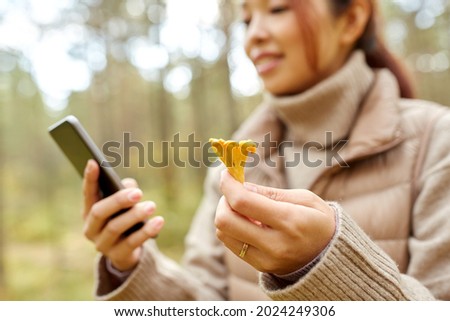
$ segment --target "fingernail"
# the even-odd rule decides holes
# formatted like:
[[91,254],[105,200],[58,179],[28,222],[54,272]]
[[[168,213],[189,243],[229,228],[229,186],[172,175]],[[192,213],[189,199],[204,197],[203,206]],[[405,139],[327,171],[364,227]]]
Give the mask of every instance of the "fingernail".
[[90,160],[88,160],[85,167],[85,174],[89,174],[91,170],[91,164]]
[[161,217],[155,217],[152,221],[151,223],[153,228],[158,229],[160,229],[164,223],[164,219]]
[[139,189],[133,189],[128,195],[128,199],[133,202],[139,201],[142,196],[142,191]]
[[146,203],[144,207],[144,212],[147,214],[152,214],[156,207],[156,204],[153,202],[149,201],[147,202]]
[[244,182],[243,187],[244,185],[244,188],[252,192],[255,192],[256,194],[257,190],[257,189],[255,185],[250,183]]

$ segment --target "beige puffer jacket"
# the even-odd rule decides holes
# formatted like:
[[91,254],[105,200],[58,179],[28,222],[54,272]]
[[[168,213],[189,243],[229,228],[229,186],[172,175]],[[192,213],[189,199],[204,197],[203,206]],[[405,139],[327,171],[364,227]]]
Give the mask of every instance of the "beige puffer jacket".
[[[339,72],[310,90],[297,96],[281,98],[266,96],[264,102],[244,124],[235,137],[252,139],[262,142],[268,132],[275,142],[288,141],[293,143],[293,147],[280,153],[278,149],[259,149],[260,163],[247,171],[247,179],[260,184],[289,188],[308,188],[326,200],[336,202],[338,221],[336,234],[320,261],[296,283],[290,284],[269,274],[260,274],[226,249],[215,237],[214,214],[220,194],[217,186],[220,168],[211,168],[205,184],[205,195],[186,240],[186,254],[181,267],[161,254],[153,241],[147,244],[140,264],[124,282],[117,282],[108,271],[102,258],[98,264],[97,299],[136,300],[260,300],[269,298],[279,300],[411,300],[450,299],[450,140],[448,136],[450,125],[450,114],[446,108],[425,101],[399,99],[396,80],[387,70],[373,71],[366,66],[363,55],[357,51]],[[294,161],[308,142],[323,145],[323,149],[309,150],[308,158],[317,161],[321,166],[306,166],[304,161],[294,166],[286,166]],[[325,132],[333,132],[332,137]]]

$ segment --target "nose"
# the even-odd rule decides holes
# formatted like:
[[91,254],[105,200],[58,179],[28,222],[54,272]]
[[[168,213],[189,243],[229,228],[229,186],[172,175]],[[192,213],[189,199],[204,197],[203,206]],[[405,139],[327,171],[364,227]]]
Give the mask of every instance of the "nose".
[[252,19],[247,28],[246,33],[245,41],[247,46],[257,44],[266,41],[269,37],[270,34],[268,28],[266,21],[263,15],[253,15]]

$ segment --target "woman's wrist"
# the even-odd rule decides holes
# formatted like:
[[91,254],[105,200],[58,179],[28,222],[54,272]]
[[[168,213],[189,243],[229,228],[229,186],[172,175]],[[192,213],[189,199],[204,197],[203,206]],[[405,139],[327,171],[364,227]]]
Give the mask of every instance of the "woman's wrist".
[[125,271],[121,271],[114,267],[114,266],[110,260],[109,258],[105,258],[105,263],[107,272],[111,274],[113,276],[119,281],[123,282],[131,275],[134,270],[134,268]]

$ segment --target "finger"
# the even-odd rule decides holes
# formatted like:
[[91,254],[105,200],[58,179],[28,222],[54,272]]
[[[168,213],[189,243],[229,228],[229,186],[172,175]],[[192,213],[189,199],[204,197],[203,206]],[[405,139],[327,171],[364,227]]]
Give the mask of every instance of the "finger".
[[[223,234],[243,242],[258,244],[260,243],[264,244],[271,236],[271,228],[254,222],[234,211],[229,205],[224,197],[219,202],[216,213],[215,220],[215,225],[218,231]],[[261,242],[262,239],[266,241]]]
[[[266,252],[259,249],[250,243],[243,242],[226,236],[224,236],[221,240],[226,247],[237,256],[242,260],[253,266],[257,270],[264,273],[273,273],[273,266],[275,267],[279,266],[277,261],[274,265],[272,258],[266,254]],[[246,249],[244,243],[248,244]]]
[[87,217],[85,228],[85,234],[88,239],[94,239],[97,234],[99,234],[109,218],[113,215],[124,209],[130,208],[138,202],[139,202],[142,197],[142,191],[138,189],[132,188],[130,189],[124,189],[110,196],[99,201],[92,206]]
[[[220,230],[217,234],[217,236],[228,249],[241,259],[255,266],[259,260],[261,260],[266,255],[261,251],[251,243],[246,242],[236,239],[224,234],[220,234]],[[248,245],[245,249],[244,244]]]
[[223,170],[220,187],[230,207],[236,212],[274,228],[281,227],[284,220],[292,205],[286,202],[278,202],[257,193],[248,190],[241,184],[232,178],[230,174],[226,171]]
[[87,163],[85,168],[83,182],[82,186],[84,198],[84,206],[82,214],[85,220],[90,210],[94,203],[95,203],[100,199],[100,195],[98,182],[99,172],[99,166],[95,161],[91,159]]
[[150,201],[137,204],[128,211],[119,215],[113,219],[109,221],[106,225],[102,230],[99,236],[96,240],[96,248],[99,252],[103,253],[107,253],[112,246],[122,237],[123,233],[136,224],[146,220],[152,215],[153,215],[156,209],[155,203]]
[[156,238],[161,231],[165,223],[163,218],[158,216],[151,219],[140,229],[126,238],[120,241],[109,253],[109,258],[113,261],[115,266],[120,267],[125,270],[132,267],[134,262],[125,262],[128,260],[138,260],[135,256],[137,252],[136,249],[140,248],[147,240],[152,238]]
[[163,217],[157,216],[146,222],[146,224],[140,229],[121,242],[118,247],[120,251],[123,246],[123,250],[132,250],[137,247],[141,246],[145,241],[151,238],[156,238],[161,231],[163,227],[165,222]]
[[138,188],[138,184],[136,180],[132,178],[125,178],[122,180],[122,184],[127,188]]
[[[219,232],[217,236],[227,248],[231,250],[235,255],[240,257],[243,259],[249,259],[252,257],[252,253],[253,253],[257,250],[254,246],[249,243],[238,240],[228,236]],[[244,249],[245,252],[242,251],[243,249],[244,244],[248,244],[247,250]]]

